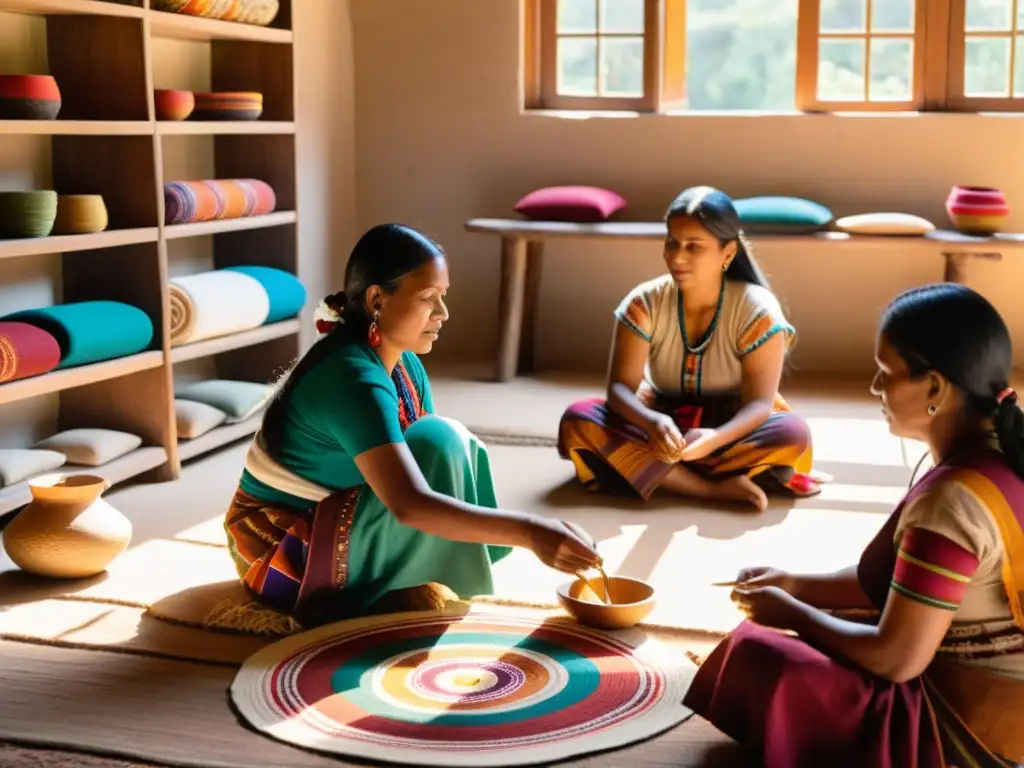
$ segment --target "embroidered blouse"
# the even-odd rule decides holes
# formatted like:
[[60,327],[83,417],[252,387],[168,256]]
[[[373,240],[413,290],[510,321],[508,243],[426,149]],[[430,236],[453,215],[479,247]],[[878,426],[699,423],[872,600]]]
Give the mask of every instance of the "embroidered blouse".
[[685,297],[670,274],[637,285],[621,302],[615,313],[621,323],[651,345],[645,373],[646,384],[657,393],[671,396],[734,395],[740,392],[743,376],[742,359],[777,333],[786,333],[788,347],[795,341],[796,331],[786,318],[776,297],[763,286],[729,280],[725,280],[716,313],[703,338],[695,340],[687,339],[683,311]]
[[[990,672],[1024,680],[1024,636],[1014,626],[1003,578],[1003,542],[995,521],[977,492],[961,482],[945,481],[910,501],[901,514],[894,541],[899,554],[891,588],[904,596],[922,603],[954,612],[952,628],[942,647],[963,663],[987,668]],[[979,641],[992,648],[985,654],[957,654],[957,645],[964,651]]]

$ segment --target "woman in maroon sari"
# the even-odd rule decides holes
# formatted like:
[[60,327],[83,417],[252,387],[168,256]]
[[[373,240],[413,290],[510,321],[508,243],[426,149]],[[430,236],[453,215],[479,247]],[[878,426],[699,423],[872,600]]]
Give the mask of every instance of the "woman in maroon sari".
[[[867,766],[874,768],[985,768],[1024,764],[1024,415],[1009,384],[1012,358],[1009,331],[991,303],[967,287],[948,283],[915,289],[898,296],[884,314],[876,349],[878,372],[872,385],[893,434],[926,442],[935,465],[911,489],[855,566],[822,577],[793,575],[770,567],[741,571],[733,597],[750,617],[705,660],[684,703],[761,756],[767,768]],[[840,619],[841,609],[867,609],[877,616],[869,622]]]

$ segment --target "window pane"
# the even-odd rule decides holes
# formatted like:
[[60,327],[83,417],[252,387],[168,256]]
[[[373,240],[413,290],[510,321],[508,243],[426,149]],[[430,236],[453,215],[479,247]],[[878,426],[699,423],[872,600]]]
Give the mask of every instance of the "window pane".
[[786,111],[795,109],[796,35],[797,0],[687,0],[686,89],[689,110],[717,111],[754,110]]
[[[866,31],[866,17],[867,13],[866,0],[821,0],[820,6],[819,27],[820,32],[849,32]],[[900,0],[881,0],[881,2],[900,2]]]
[[1005,97],[1009,95],[1009,63],[1010,43],[1009,38],[968,38],[965,42],[964,96],[984,96]]
[[917,0],[876,0],[872,4],[872,11],[871,26],[873,31],[908,32],[914,31]]
[[1013,0],[966,0],[965,26],[968,31],[997,30],[1011,30]]
[[597,38],[562,38],[558,40],[557,59],[557,91],[560,95],[573,96],[597,96]]
[[823,101],[863,101],[865,97],[865,62],[866,44],[864,40],[843,40],[825,39],[819,41],[818,98]]
[[600,14],[600,31],[604,33],[621,33],[642,35],[644,31],[645,0],[599,0]]
[[558,34],[587,33],[596,33],[597,15],[597,7],[596,0],[558,0],[557,29]]
[[1024,35],[1017,35],[1016,42],[1014,76],[1014,97],[1024,97]]
[[643,37],[617,37],[613,38],[603,37],[600,42],[600,95],[611,97],[643,97],[643,67],[644,41]]
[[913,39],[883,38],[873,38],[870,42],[870,68],[869,101],[911,101],[913,93]]
[[1018,32],[1024,32],[1024,0],[1018,0],[1017,6],[1018,10],[1016,27]]

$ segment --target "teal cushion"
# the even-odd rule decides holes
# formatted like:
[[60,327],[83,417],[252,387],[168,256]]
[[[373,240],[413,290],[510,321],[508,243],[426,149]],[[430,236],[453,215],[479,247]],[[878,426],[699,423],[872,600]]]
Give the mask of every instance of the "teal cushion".
[[793,233],[818,231],[826,227],[833,219],[832,211],[820,204],[803,198],[780,196],[762,196],[734,200],[734,204],[745,228],[752,232],[776,232]]

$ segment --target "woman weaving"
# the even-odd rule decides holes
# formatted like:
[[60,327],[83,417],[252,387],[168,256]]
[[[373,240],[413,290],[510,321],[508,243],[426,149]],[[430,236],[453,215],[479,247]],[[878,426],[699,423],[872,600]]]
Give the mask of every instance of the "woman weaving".
[[261,599],[307,626],[364,613],[439,607],[445,600],[492,592],[491,566],[517,546],[529,547],[547,565],[571,574],[600,560],[582,532],[557,521],[497,508],[486,448],[460,424],[435,416],[429,382],[417,355],[429,352],[448,314],[444,301],[449,280],[442,249],[422,234],[400,225],[382,225],[369,230],[354,247],[345,272],[345,292],[328,298],[317,328],[324,334],[288,375],[269,405],[225,521],[230,550],[245,585]]
[[[767,766],[871,766],[879,768],[994,768],[1024,764],[1024,414],[1008,384],[1012,358],[1009,332],[997,312],[982,296],[961,285],[947,283],[912,290],[896,298],[884,315],[876,351],[878,371],[872,386],[894,435],[926,442],[935,466],[916,482],[861,557],[859,565],[824,576],[794,576],[775,569],[755,568],[741,572],[734,598],[751,618],[731,634],[702,665],[684,703],[760,755]],[[882,613],[875,623],[846,621],[821,609],[873,609]],[[784,635],[766,627],[792,631],[797,637]]]
[[646,500],[656,489],[704,498],[738,500],[763,510],[767,504],[766,489],[807,496],[819,490],[808,474],[812,463],[810,434],[806,423],[791,411],[778,391],[785,355],[795,335],[755,260],[732,202],[724,193],[707,186],[683,191],[668,208],[664,259],[670,273],[640,285],[628,294],[617,309],[606,399],[577,402],[564,413],[559,430],[559,452],[574,463],[578,478],[592,489],[623,487],[634,491]]

